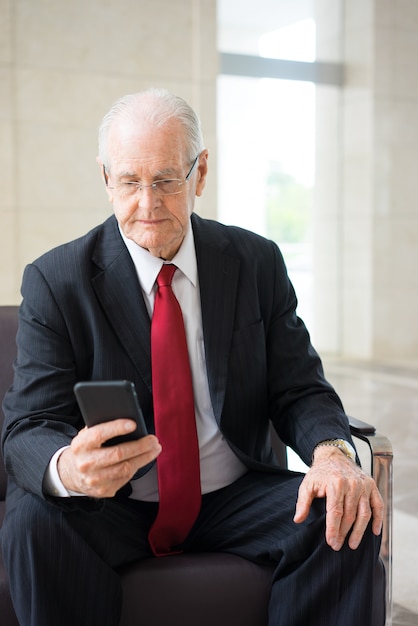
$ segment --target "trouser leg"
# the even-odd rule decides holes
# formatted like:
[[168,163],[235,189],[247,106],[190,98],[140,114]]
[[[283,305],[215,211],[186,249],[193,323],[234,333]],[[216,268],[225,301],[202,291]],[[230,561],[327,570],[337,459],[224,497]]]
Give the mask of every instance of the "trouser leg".
[[[279,543],[282,554],[274,574],[270,606],[270,626],[279,626],[369,626],[372,622],[373,578],[379,551],[380,539],[374,536],[369,526],[358,549],[351,550],[346,541],[341,551],[335,552],[326,543],[324,537],[324,516],[311,523],[295,542],[290,538]],[[285,611],[283,611],[283,598],[285,598]]]
[[[358,550],[352,551],[346,546],[336,554],[326,545],[324,535],[325,513],[323,500],[315,500],[308,521],[298,526],[292,520],[301,476],[290,474],[276,475],[251,473],[230,486],[203,498],[201,514],[183,547],[185,551],[222,551],[234,553],[256,562],[275,564],[270,610],[270,626],[369,626],[370,620],[372,574],[377,557],[379,542],[369,530]],[[114,570],[120,565],[151,555],[146,535],[156,513],[156,506],[132,501],[104,501],[101,506],[81,506],[75,498],[65,502],[65,510],[28,494],[6,516],[1,533],[2,549],[11,585],[13,602],[21,626],[114,626],[118,625],[121,599],[120,581]]]
[[276,475],[252,473],[245,476],[232,485],[212,495],[205,496],[201,514],[184,547],[190,550],[220,550],[234,553],[256,562],[275,564],[269,615],[269,626],[367,626],[371,623],[372,589],[373,574],[381,541],[368,529],[360,547],[353,552],[346,544],[340,552],[335,552],[325,543],[325,500],[314,500],[308,520],[299,526],[293,522],[298,489],[303,476],[292,474]]
[[65,501],[65,509],[28,494],[6,515],[0,536],[3,557],[8,573],[13,603],[20,626],[117,626],[120,616],[122,593],[120,580],[114,568],[126,562],[150,556],[146,531],[155,513],[155,508],[144,507],[143,515],[139,509],[142,504],[129,501],[124,505],[109,499],[101,504],[85,502]]

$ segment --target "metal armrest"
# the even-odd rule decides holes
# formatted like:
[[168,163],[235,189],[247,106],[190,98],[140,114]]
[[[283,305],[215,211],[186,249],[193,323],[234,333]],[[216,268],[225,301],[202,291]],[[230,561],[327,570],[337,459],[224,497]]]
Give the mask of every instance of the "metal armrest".
[[370,472],[375,480],[384,502],[385,507],[380,556],[385,568],[386,578],[386,626],[392,625],[392,531],[393,509],[393,453],[392,446],[388,438],[378,433],[373,425],[367,423],[349,416],[349,420],[352,436],[361,440],[367,444],[371,455],[371,465]]

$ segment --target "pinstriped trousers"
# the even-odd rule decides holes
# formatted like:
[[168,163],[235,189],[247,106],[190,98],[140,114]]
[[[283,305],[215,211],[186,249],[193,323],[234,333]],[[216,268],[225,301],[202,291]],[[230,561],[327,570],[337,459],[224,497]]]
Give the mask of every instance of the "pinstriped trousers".
[[[292,521],[301,475],[294,473],[273,474],[250,472],[231,485],[203,497],[201,512],[187,539],[181,547],[185,551],[227,551],[259,563],[275,564],[269,612],[269,626],[366,626],[371,623],[371,606],[373,573],[378,556],[380,540],[368,530],[359,548],[353,551],[346,545],[336,553],[325,543],[325,505],[323,500],[315,500],[306,523],[297,525]],[[118,626],[121,607],[121,583],[115,570],[120,565],[152,555],[147,540],[148,530],[156,514],[158,505],[121,498],[97,501],[81,498],[59,499],[52,503],[27,494],[7,513],[0,535],[3,556],[9,576],[14,607],[21,626]]]

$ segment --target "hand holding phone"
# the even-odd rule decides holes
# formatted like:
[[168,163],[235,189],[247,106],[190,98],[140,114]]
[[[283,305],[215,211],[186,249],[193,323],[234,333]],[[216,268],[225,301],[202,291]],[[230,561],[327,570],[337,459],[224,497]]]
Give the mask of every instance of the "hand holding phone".
[[126,379],[117,381],[96,381],[78,382],[74,387],[74,392],[80,408],[85,424],[89,427],[101,423],[121,418],[129,418],[134,420],[137,428],[131,433],[112,438],[102,445],[110,446],[129,441],[136,440],[148,434],[143,415],[138,400],[134,384]]

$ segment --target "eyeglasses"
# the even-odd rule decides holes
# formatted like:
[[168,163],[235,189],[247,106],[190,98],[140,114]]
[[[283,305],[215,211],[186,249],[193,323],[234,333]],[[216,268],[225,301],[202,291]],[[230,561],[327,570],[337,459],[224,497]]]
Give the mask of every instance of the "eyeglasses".
[[108,175],[104,165],[103,170],[106,186],[110,189],[114,190],[123,198],[132,197],[140,193],[144,188],[149,187],[155,193],[162,196],[169,195],[176,195],[181,193],[183,189],[183,185],[188,182],[197,163],[200,155],[198,154],[194,160],[190,169],[184,179],[164,179],[155,181],[149,185],[144,185],[143,183],[136,181],[121,182],[113,186],[108,185]]

